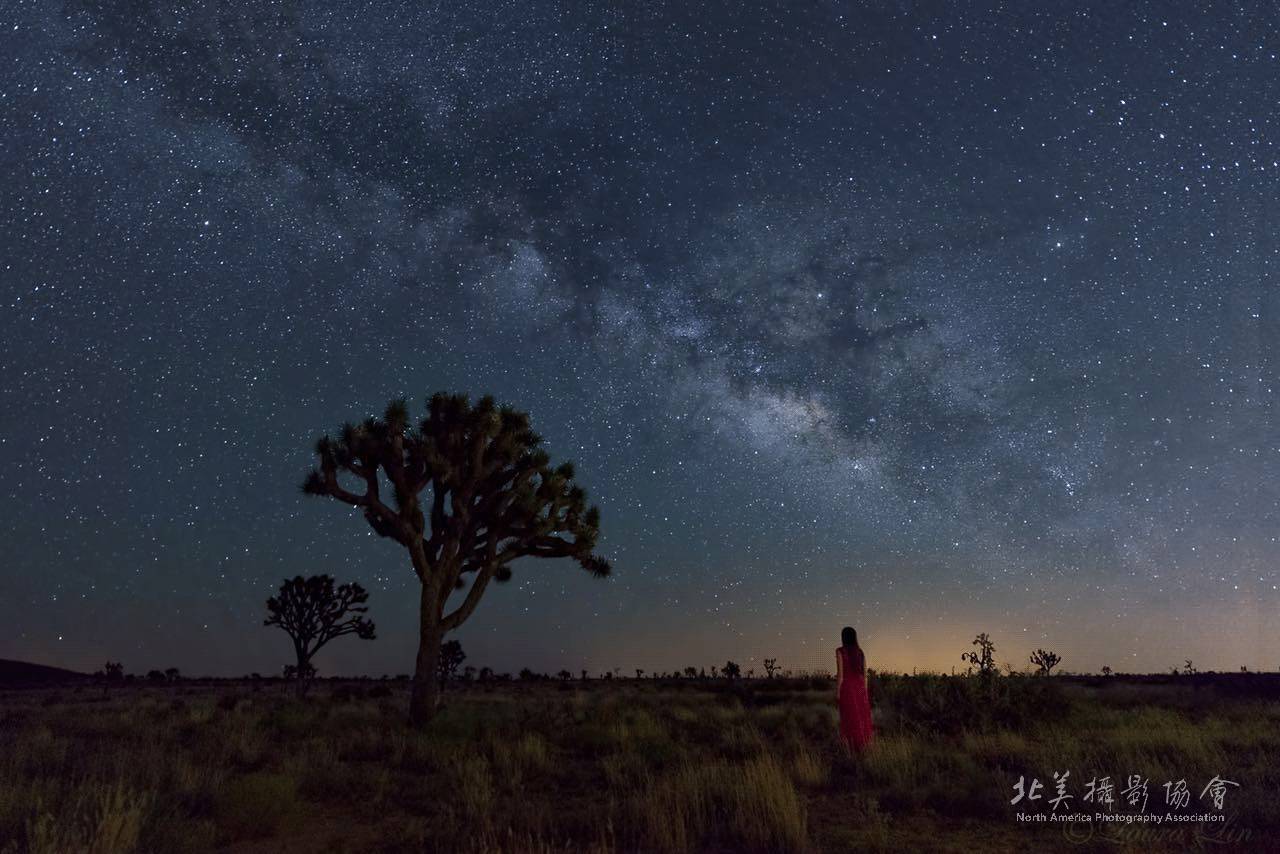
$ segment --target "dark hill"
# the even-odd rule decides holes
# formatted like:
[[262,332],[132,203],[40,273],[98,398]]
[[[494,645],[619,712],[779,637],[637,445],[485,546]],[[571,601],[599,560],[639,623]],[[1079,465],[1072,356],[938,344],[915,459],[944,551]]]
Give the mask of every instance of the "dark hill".
[[77,681],[91,678],[85,674],[55,667],[27,662],[0,659],[0,685],[10,686],[17,685],[46,684]]

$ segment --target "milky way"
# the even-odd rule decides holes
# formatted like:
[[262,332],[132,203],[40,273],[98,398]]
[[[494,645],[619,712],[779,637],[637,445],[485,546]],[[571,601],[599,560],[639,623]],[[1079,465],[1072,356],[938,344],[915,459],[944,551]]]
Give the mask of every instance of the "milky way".
[[281,640],[261,627],[263,601],[286,574],[325,572],[369,586],[380,641],[326,653],[321,672],[405,672],[413,654],[412,572],[401,555],[345,510],[298,494],[314,437],[404,395],[417,407],[435,389],[488,393],[528,411],[555,458],[570,458],[604,514],[602,548],[617,570],[607,583],[544,560],[493,592],[460,634],[472,662],[507,669],[670,667],[777,656],[794,668],[826,667],[841,625],[855,623],[881,667],[949,669],[979,630],[1015,665],[1036,645],[1060,650],[1067,670],[1279,666],[1280,533],[1276,199],[1280,190],[1280,22],[1269,5],[1112,4],[935,8],[912,3],[726,4],[146,4],[18,2],[0,13],[0,164],[0,472],[7,522],[0,590],[11,611],[0,655],[94,669],[104,661],[232,675],[282,664]]

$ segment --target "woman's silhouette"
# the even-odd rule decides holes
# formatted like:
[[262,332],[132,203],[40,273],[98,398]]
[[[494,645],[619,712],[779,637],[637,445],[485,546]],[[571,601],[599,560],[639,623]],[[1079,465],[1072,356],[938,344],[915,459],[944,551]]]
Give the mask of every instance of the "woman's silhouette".
[[837,692],[840,720],[840,734],[842,739],[852,750],[859,751],[865,749],[872,740],[873,728],[866,675],[865,656],[858,644],[855,629],[846,626],[842,631],[842,645],[836,650],[837,664]]

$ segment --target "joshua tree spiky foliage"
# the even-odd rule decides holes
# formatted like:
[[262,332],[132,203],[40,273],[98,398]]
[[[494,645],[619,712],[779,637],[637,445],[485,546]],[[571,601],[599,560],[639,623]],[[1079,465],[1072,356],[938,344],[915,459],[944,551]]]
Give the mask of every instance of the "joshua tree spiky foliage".
[[978,668],[979,674],[986,676],[995,675],[996,669],[994,658],[995,646],[987,633],[982,633],[976,636],[971,645],[979,647],[978,651],[970,651],[962,654],[961,659]]
[[447,681],[455,676],[458,669],[466,657],[460,641],[453,639],[442,644],[437,669],[441,690],[445,688]]
[[351,634],[363,639],[375,639],[375,624],[363,616],[368,595],[359,584],[353,583],[336,586],[333,577],[326,575],[318,575],[305,578],[298,576],[284,581],[277,595],[267,600],[268,615],[263,625],[278,626],[288,634],[293,642],[297,661],[290,672],[297,681],[298,696],[303,696],[314,669],[309,662],[319,649],[336,638]]
[[1105,664],[1101,669],[1101,673],[1104,677],[1111,676],[1113,672],[1111,667]]
[[1038,649],[1030,655],[1029,659],[1031,663],[1037,666],[1039,675],[1049,675],[1054,667],[1060,663],[1061,659],[1059,655],[1054,652]]
[[741,673],[740,665],[732,661],[727,661],[721,671],[724,677],[730,680],[734,680],[740,677]]
[[780,668],[778,667],[776,658],[766,658],[763,662],[768,678],[774,678]]
[[[599,528],[599,510],[586,505],[585,492],[573,482],[575,472],[569,462],[553,468],[525,414],[496,404],[487,396],[473,406],[464,395],[436,394],[429,399],[426,417],[414,428],[405,400],[391,401],[382,417],[342,427],[336,438],[322,437],[316,444],[318,464],[302,485],[307,494],[330,497],[360,509],[373,531],[402,545],[421,584],[419,646],[409,716],[414,723],[423,724],[435,713],[439,697],[436,670],[443,636],[472,616],[490,582],[510,580],[512,562],[522,557],[571,557],[595,577],[609,575],[609,563],[594,554]],[[466,590],[461,602],[449,610],[448,601],[457,590]],[[391,497],[383,499],[383,485],[390,485]]]

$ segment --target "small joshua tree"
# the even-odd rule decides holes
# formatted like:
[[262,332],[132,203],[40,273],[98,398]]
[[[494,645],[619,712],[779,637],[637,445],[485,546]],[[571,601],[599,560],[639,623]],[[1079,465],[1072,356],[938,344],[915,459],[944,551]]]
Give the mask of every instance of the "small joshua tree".
[[985,676],[995,675],[996,669],[994,658],[995,646],[987,633],[982,633],[976,636],[972,644],[978,647],[978,651],[970,651],[962,654],[961,658],[973,667],[977,667],[979,674]]
[[288,681],[297,681],[299,693],[303,693],[305,684],[315,677],[317,671],[315,667],[309,663],[303,665],[289,664],[282,667],[283,678]]
[[1183,671],[1183,675],[1193,675],[1197,673],[1197,671],[1191,659],[1186,659]]
[[571,672],[566,669],[561,669],[557,674],[558,678],[562,681],[568,682],[572,677]]
[[306,578],[299,576],[284,581],[277,595],[267,600],[268,615],[263,625],[278,626],[290,636],[294,644],[296,663],[286,675],[296,679],[298,696],[303,696],[315,671],[310,662],[318,650],[334,639],[350,634],[362,639],[375,639],[375,624],[364,617],[368,595],[360,585],[354,583],[337,586],[330,575],[319,575]]
[[466,657],[461,644],[456,638],[442,644],[437,669],[441,691],[443,691],[447,682],[455,676]]
[[104,670],[105,678],[110,681],[123,681],[124,677],[123,667],[121,663],[108,661],[104,666]]
[[1108,677],[1112,675],[1113,671],[1111,667],[1105,664],[1101,669],[1101,673],[1104,677]]
[[1051,671],[1061,660],[1060,656],[1053,652],[1041,649],[1037,649],[1029,658],[1031,663],[1037,666],[1039,675],[1050,675]]
[[635,671],[636,675],[636,679],[638,680],[642,679],[645,672],[645,670],[641,668],[636,668]]
[[727,661],[721,671],[724,677],[730,681],[735,680],[740,677],[741,673],[740,665],[732,661]]
[[692,679],[698,677],[698,671],[697,667],[693,666],[688,666],[684,668],[684,675],[688,678]]
[[[389,402],[382,417],[342,427],[336,439],[325,436],[316,443],[317,465],[302,485],[306,494],[328,497],[360,509],[373,532],[403,546],[421,586],[418,650],[409,719],[423,725],[435,713],[439,695],[436,669],[443,637],[472,616],[490,582],[510,580],[512,563],[522,557],[575,559],[591,576],[604,577],[611,571],[608,562],[594,554],[599,528],[599,509],[587,506],[584,490],[575,484],[572,464],[553,467],[525,413],[499,407],[487,396],[473,406],[464,395],[436,394],[429,399],[427,417],[413,427],[405,400]],[[455,591],[465,591],[461,602],[450,609],[447,604]],[[391,497],[384,499],[383,489],[390,486]]]
[[768,678],[773,679],[780,669],[777,663],[777,658],[766,658],[763,663]]

